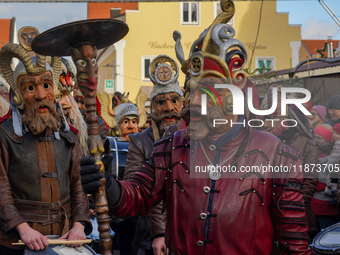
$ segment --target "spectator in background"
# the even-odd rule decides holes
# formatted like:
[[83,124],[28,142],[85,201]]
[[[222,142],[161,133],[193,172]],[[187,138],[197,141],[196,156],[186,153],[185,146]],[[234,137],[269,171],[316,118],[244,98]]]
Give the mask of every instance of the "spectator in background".
[[[339,222],[338,208],[337,208],[336,204],[332,202],[333,198],[332,196],[327,194],[329,189],[326,184],[327,180],[328,170],[323,168],[319,173],[319,180],[318,184],[317,189],[312,200],[312,204],[315,215],[316,221],[318,224],[320,230]],[[318,143],[319,155],[319,163],[324,164],[328,162],[328,157],[331,153],[334,145],[333,140],[333,131],[331,126],[327,124],[323,124],[318,126],[314,131],[316,139]],[[318,167],[316,164],[314,171],[316,171]],[[311,167],[310,165],[310,170],[312,170]],[[331,181],[329,179],[328,183]]]
[[330,97],[327,103],[327,111],[329,115],[330,119],[326,122],[325,123],[330,125],[333,127],[335,124],[340,123],[340,95],[336,94]]
[[[332,128],[333,127],[328,124],[322,124],[317,127],[314,131],[314,135],[317,142],[318,151],[319,155],[319,159],[325,159],[321,161],[324,163],[326,163],[328,159],[328,157],[326,156],[330,155],[331,152],[333,148],[333,133]],[[327,157],[326,159],[323,158]]]
[[[267,117],[270,119],[279,119],[280,117],[284,119],[291,119],[295,120],[297,124],[296,127],[286,127],[282,126],[282,122],[277,122],[273,125],[268,121],[265,122],[264,127],[264,131],[268,132],[278,137],[282,141],[290,146],[300,152],[299,157],[303,165],[303,166],[312,164],[316,165],[318,162],[318,156],[317,143],[310,133],[308,131],[308,120],[304,114],[296,107],[290,105],[287,107],[288,115],[283,117],[280,115],[282,107],[278,106],[279,110]],[[303,184],[304,200],[306,211],[306,216],[308,224],[310,237],[313,236],[317,229],[314,214],[311,203],[311,198],[312,200],[318,184],[318,172],[307,171],[303,173]],[[267,96],[268,100],[266,105],[263,105],[263,109],[267,108],[272,105],[272,98],[271,96],[273,88],[277,88],[281,92],[281,87],[274,84],[269,88]],[[281,101],[280,92],[278,93],[278,105],[281,105]],[[326,115],[326,109],[324,109],[324,115]]]
[[311,112],[312,115],[308,115],[307,117],[309,122],[309,128],[311,133],[314,133],[315,128],[320,125],[323,124],[324,124],[326,117],[327,114],[326,107],[322,105],[316,105],[312,107],[310,112]]
[[[333,198],[332,199],[331,204],[335,204],[337,200],[339,201],[340,190],[339,190],[338,200],[336,194],[338,189],[339,179],[340,157],[340,123],[339,123],[333,126],[334,135],[333,133],[334,145],[333,149],[329,157],[327,163],[327,171],[325,194]],[[339,206],[338,209],[339,211]]]

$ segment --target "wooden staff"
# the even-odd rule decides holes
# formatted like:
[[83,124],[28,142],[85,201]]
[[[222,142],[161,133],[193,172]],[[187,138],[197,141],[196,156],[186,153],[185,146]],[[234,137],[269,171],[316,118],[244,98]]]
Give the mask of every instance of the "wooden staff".
[[[102,254],[103,255],[112,255],[112,244],[110,232],[110,223],[109,225],[110,218],[108,214],[108,203],[106,198],[105,185],[106,181],[104,177],[100,180],[102,184],[100,188],[96,191],[95,196],[95,201],[99,235],[100,239],[99,244]],[[100,168],[103,172],[105,177],[105,173],[104,165],[101,159],[101,156],[104,150],[101,138],[99,135],[98,116],[95,114],[96,110],[96,101],[95,96],[86,95],[88,96],[84,96],[87,115],[86,120],[88,127],[88,146],[91,154],[95,159],[96,164],[100,165]]]

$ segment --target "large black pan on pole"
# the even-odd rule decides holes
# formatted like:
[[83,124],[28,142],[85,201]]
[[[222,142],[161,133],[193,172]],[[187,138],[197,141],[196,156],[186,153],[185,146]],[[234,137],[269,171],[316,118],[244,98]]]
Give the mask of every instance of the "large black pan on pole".
[[128,33],[129,29],[126,23],[122,21],[114,19],[88,19],[90,20],[85,20],[73,22],[58,26],[50,29],[37,36],[32,43],[32,50],[39,54],[47,56],[70,56],[71,54],[70,47],[75,48],[82,44],[89,44],[96,47],[98,49],[104,48],[111,45],[120,40]]

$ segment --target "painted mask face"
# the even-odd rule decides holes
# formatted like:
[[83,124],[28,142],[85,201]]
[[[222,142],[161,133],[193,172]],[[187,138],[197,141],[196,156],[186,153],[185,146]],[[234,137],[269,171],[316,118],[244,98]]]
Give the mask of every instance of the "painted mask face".
[[77,103],[78,108],[80,111],[84,119],[85,119],[86,115],[86,107],[84,103],[84,98],[82,97],[76,97],[74,98]]
[[182,107],[182,103],[181,98],[177,93],[167,93],[169,94],[164,94],[156,96],[153,100],[153,112],[151,116],[152,120],[153,120],[157,123],[159,128],[163,129],[168,126],[173,125],[179,122],[181,118],[180,116],[180,112]]
[[24,125],[28,126],[32,133],[36,135],[44,131],[46,127],[54,131],[58,131],[60,127],[59,120],[60,120],[60,116],[57,112],[54,104],[53,77],[50,71],[46,71],[46,72],[40,75],[35,76],[27,75],[27,74],[19,76],[17,80],[17,84],[20,92],[23,98],[25,104],[25,108],[23,111],[22,118]]
[[[226,132],[231,128],[230,124],[230,120],[236,121],[236,116],[232,114],[232,93],[227,89],[215,89],[213,84],[226,84],[226,82],[219,78],[211,76],[212,77],[207,77],[194,82],[189,81],[190,87],[190,102],[189,104],[190,110],[185,113],[190,115],[190,124],[189,129],[191,138],[195,140],[202,140],[209,135],[212,135]],[[207,111],[206,115],[201,115],[202,105],[202,95],[206,93],[207,103]],[[224,119],[229,120],[227,124],[213,126],[213,119]]]
[[65,116],[69,123],[69,115],[71,107],[71,104],[69,96],[70,94],[64,90],[63,89],[60,93],[59,97],[59,101],[62,107],[63,112]]
[[[28,111],[33,107],[31,106],[37,103],[37,102],[46,101],[50,102],[52,104],[54,103],[53,78],[50,71],[48,71],[38,76],[33,76],[25,74],[18,77],[17,82],[19,90],[24,100],[25,108],[24,112]],[[41,107],[39,110],[39,114],[48,114],[48,109]]]
[[136,118],[131,118],[127,117],[123,119],[119,125],[120,133],[121,133],[121,137],[124,138],[125,141],[129,141],[130,140],[128,136],[130,134],[137,133],[138,131],[138,119]]
[[95,48],[90,45],[83,45],[77,48],[72,48],[71,51],[72,58],[77,70],[77,82],[82,94],[86,97],[87,95],[94,96],[96,92],[97,88],[97,82],[98,74],[97,76],[98,68],[97,62],[96,60],[97,56],[97,52],[96,48]]
[[66,76],[64,72],[60,77],[59,81],[60,85],[68,91],[72,91],[73,87],[74,89],[74,84],[73,77],[68,73],[67,72]]

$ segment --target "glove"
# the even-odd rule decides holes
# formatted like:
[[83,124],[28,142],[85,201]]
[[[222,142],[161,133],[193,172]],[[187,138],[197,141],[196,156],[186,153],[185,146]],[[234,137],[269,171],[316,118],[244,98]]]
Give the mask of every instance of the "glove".
[[104,165],[105,169],[106,189],[107,189],[110,184],[111,186],[111,176],[112,166],[112,162],[113,156],[110,154],[105,154],[102,159],[102,161]]
[[121,196],[121,188],[115,178],[111,173],[112,169],[112,162],[113,156],[110,154],[106,154],[103,158],[102,160],[105,168],[105,172],[106,186],[105,184],[106,191],[106,195],[108,203],[109,208],[110,207],[116,204],[119,200]]
[[99,172],[100,168],[100,166],[95,164],[95,160],[94,157],[90,156],[86,156],[81,159],[80,163],[81,167],[80,172],[82,185],[83,187],[84,193],[88,194],[92,194],[101,186],[101,182],[99,180],[103,178],[104,176],[102,172]]

